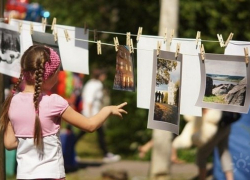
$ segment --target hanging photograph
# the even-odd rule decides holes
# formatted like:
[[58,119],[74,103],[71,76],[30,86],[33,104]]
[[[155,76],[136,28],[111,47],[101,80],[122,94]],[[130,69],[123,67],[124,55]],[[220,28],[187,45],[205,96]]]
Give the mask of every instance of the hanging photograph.
[[225,111],[229,111],[243,113],[247,113],[249,108],[250,101],[249,92],[249,84],[246,80],[249,78],[249,67],[246,65],[244,56],[233,56],[218,54],[205,54],[205,59],[203,62],[200,57],[201,75],[201,84],[199,96],[196,105],[201,107],[217,109]]
[[[35,44],[48,46],[50,47],[55,51],[56,51],[60,58],[61,58],[60,52],[59,49],[58,43],[54,41],[54,35],[49,33],[45,33],[36,31],[34,31],[32,35],[32,39],[34,46]],[[63,68],[61,64],[60,70],[63,70]]]
[[6,74],[10,76],[19,77],[20,71],[20,67],[21,47],[21,41],[19,32],[13,27],[9,25],[1,23],[0,34],[0,72],[4,74]]
[[175,57],[175,53],[171,52],[164,51],[160,51],[160,55],[157,57],[154,51],[153,69],[152,80],[151,97],[149,114],[148,121],[148,128],[166,130],[174,133],[179,135],[179,128],[180,106],[180,94],[181,86],[182,58],[182,54],[178,54],[177,60]]
[[118,47],[118,51],[116,57],[116,72],[114,80],[113,89],[117,90],[130,91],[135,91],[134,70],[134,64],[132,55],[129,51],[128,47],[126,46],[119,45]]

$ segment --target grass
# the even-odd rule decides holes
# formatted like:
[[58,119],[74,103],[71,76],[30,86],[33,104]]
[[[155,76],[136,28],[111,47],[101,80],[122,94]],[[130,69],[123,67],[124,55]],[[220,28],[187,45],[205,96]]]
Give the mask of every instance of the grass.
[[224,97],[225,96],[204,96],[203,101],[205,102],[209,102],[216,103],[225,104]]
[[76,145],[76,150],[77,156],[81,157],[79,158],[89,159],[98,158],[98,159],[103,157],[101,149],[99,148],[98,141],[97,132],[93,132],[95,133],[88,133],[79,140]]

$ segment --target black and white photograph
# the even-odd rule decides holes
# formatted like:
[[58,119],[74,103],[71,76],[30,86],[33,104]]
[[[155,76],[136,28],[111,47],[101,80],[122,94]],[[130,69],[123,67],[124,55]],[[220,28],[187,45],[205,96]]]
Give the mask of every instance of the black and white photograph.
[[214,54],[206,54],[206,58],[203,62],[201,59],[201,74],[202,78],[201,89],[197,104],[198,105],[208,108],[212,108],[227,111],[241,112],[243,113],[248,111],[249,104],[248,100],[249,96],[248,92],[249,90],[249,86],[247,82],[248,74],[248,67],[245,62],[245,56],[234,56]]
[[7,29],[1,28],[0,29],[0,62],[5,62],[3,63],[11,64],[17,59],[20,57],[21,50],[19,33],[15,31]]
[[22,39],[26,39],[25,38],[21,36],[16,27],[4,23],[0,23],[0,69],[0,73],[1,73],[14,77],[19,77],[21,69],[20,66],[20,61],[23,50],[24,49]]
[[176,134],[180,133],[179,132],[179,128],[180,106],[181,74],[182,66],[182,54],[177,55],[179,56],[175,60],[175,53],[165,51],[161,51],[159,57],[155,56],[153,67],[152,83],[151,94],[151,99],[149,115],[148,122],[148,128],[165,130],[170,131]]
[[117,90],[130,91],[135,91],[135,87],[134,68],[133,56],[129,51],[128,46],[119,45],[116,57],[116,72],[114,80],[113,89]]

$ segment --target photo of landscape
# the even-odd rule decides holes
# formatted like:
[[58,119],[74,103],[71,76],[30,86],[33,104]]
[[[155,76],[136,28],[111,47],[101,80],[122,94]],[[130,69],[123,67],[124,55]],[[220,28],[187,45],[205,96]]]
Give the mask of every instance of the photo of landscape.
[[171,123],[177,125],[178,123],[179,102],[180,82],[180,62],[172,60],[158,59],[157,62],[156,81],[154,97],[154,115],[153,119],[156,121],[161,121]]
[[246,89],[247,81],[245,67],[245,63],[241,62],[214,61],[210,63],[209,61],[205,63],[206,75],[206,82],[205,93],[203,99],[204,102],[212,103],[227,104],[235,105],[240,106],[244,106],[246,94]]

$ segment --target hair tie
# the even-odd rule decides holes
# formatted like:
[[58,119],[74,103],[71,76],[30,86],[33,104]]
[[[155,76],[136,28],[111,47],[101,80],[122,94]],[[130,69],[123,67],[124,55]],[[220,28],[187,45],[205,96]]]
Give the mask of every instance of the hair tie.
[[13,93],[11,94],[15,94],[16,91],[14,90],[10,91]]
[[35,113],[38,114],[39,114],[39,110],[35,110]]
[[49,78],[58,68],[60,64],[60,60],[59,56],[52,48],[48,47],[50,51],[50,61],[48,61],[45,63],[45,67],[44,78],[45,80]]

